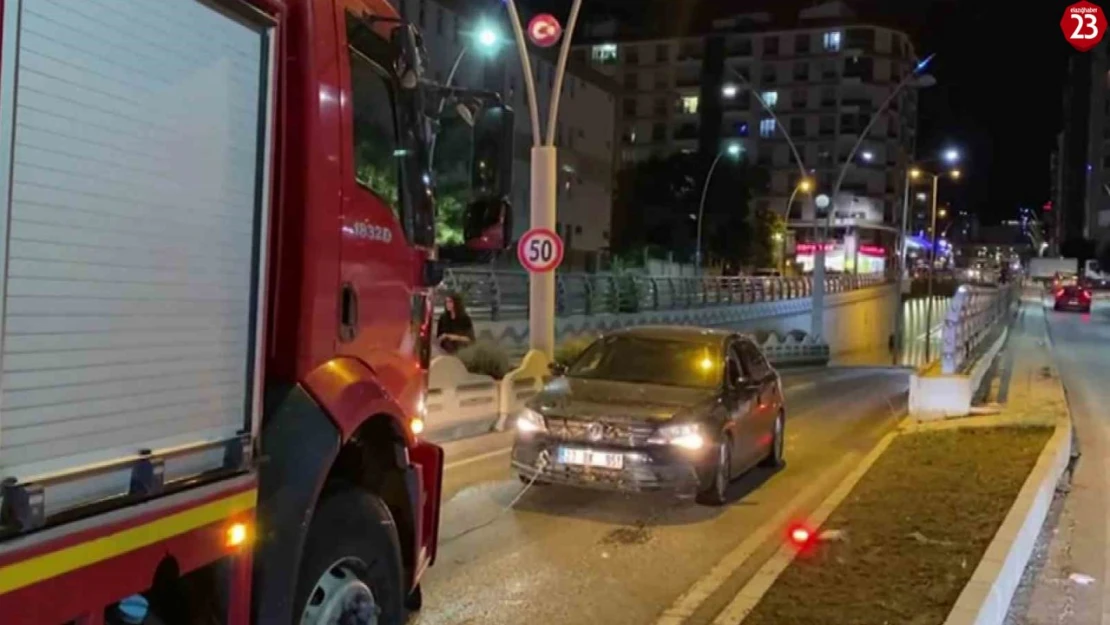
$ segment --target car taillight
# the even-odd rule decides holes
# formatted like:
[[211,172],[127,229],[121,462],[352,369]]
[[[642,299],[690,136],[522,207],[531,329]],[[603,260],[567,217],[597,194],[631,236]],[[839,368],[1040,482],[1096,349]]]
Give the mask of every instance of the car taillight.
[[1061,298],[1064,294],[1064,290],[1062,289],[1057,289],[1054,296],[1057,298]]
[[1081,294],[1082,299],[1086,300],[1090,300],[1092,296],[1091,292],[1088,290],[1083,290],[1082,289]]

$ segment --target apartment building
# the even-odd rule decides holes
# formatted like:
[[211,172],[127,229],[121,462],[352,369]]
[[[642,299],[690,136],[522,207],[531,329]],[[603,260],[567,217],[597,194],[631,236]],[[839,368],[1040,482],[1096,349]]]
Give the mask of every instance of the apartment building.
[[[1110,64],[1108,60],[1108,42],[1104,41],[1089,52],[1070,56],[1063,101],[1064,106],[1063,129],[1058,136],[1054,159],[1050,165],[1053,169],[1053,213],[1044,216],[1055,229],[1055,243],[1061,248],[1080,239],[1091,239],[1110,244]],[[1060,249],[1061,254],[1073,251]]]
[[[616,83],[590,67],[588,63],[569,63],[563,89],[556,132],[556,145],[559,149],[558,229],[568,251],[563,266],[576,269],[596,267],[608,253],[614,184]],[[463,49],[467,49],[452,80],[455,85],[496,90],[504,94],[516,114],[516,152],[513,197],[515,235],[520,236],[530,226],[530,150],[533,138],[522,68],[505,10],[501,3],[458,0],[401,0],[402,13],[422,30],[434,79],[444,82]],[[545,125],[555,78],[555,51],[532,51],[532,67],[541,117]],[[502,38],[494,50],[482,51],[474,40],[479,29],[491,26]]]
[[[845,4],[833,1],[803,10],[786,23],[767,13],[752,13],[715,21],[709,32],[693,36],[658,39],[626,40],[617,23],[596,24],[585,32],[589,44],[576,47],[577,57],[616,80],[623,90],[616,112],[620,162],[629,163],[681,151],[717,152],[737,144],[746,158],[767,168],[771,175],[769,192],[758,201],[784,215],[802,173],[785,136],[789,134],[810,177],[816,182],[815,194],[831,194],[839,170],[855,142],[885,100],[916,65],[914,48],[906,33],[860,22]],[[903,178],[914,148],[918,93],[906,88],[878,119],[857,154],[833,203],[835,224],[859,232],[858,242],[884,243],[878,230],[901,219]],[[817,211],[810,196],[798,192],[788,214],[797,227],[814,221]],[[775,115],[770,114],[755,96],[756,92]]]

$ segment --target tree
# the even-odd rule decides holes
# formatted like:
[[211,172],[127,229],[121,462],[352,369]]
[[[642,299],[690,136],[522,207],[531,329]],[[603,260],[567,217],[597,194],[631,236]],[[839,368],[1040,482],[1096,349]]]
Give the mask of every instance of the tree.
[[[630,254],[646,248],[657,248],[672,252],[677,259],[692,261],[696,246],[699,206],[702,190],[713,161],[696,154],[679,154],[661,158],[653,158],[626,168],[619,174],[614,220],[614,252]],[[769,241],[756,244],[753,237],[771,236],[766,228],[759,227],[749,218],[752,194],[765,187],[766,173],[742,160],[738,162],[725,155],[717,164],[706,194],[702,228],[702,251],[706,260],[730,261],[737,264],[751,264],[760,245],[769,245]]]

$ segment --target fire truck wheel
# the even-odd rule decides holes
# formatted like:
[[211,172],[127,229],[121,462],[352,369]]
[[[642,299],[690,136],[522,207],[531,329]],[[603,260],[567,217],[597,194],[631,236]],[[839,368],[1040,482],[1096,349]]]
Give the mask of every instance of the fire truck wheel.
[[401,625],[405,619],[402,561],[394,520],[387,507],[380,499],[358,488],[345,486],[326,495],[314,514],[306,542],[298,583],[294,615],[301,615],[297,621],[302,625],[321,625],[335,623]]

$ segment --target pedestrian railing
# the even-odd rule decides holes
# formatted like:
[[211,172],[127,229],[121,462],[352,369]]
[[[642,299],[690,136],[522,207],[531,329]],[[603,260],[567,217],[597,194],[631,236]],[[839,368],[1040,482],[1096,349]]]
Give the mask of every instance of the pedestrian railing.
[[[809,297],[812,293],[812,278],[719,277],[671,277],[651,276],[628,272],[587,274],[559,272],[556,276],[556,315],[562,316],[673,310],[774,301]],[[448,269],[445,276],[444,287],[462,294],[472,318],[493,321],[526,318],[528,313],[529,274],[519,271],[464,269]],[[884,274],[834,275],[826,278],[826,293],[837,293],[879,285],[889,280]]]
[[954,374],[963,370],[985,339],[1002,324],[1007,323],[1016,301],[1015,288],[1011,285],[991,287],[965,285],[959,287],[951,301],[944,323],[942,338],[942,349],[941,366],[943,374]]

